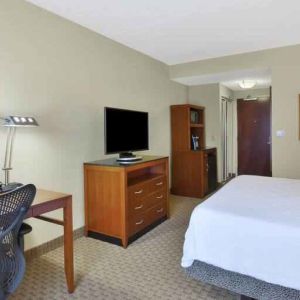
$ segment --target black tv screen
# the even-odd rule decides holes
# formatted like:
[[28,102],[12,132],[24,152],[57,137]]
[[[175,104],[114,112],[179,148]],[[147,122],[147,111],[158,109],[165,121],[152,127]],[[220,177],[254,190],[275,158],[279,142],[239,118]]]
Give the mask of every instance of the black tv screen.
[[105,107],[105,146],[106,154],[120,153],[143,150],[149,150],[148,133],[148,113],[144,112],[129,110]]

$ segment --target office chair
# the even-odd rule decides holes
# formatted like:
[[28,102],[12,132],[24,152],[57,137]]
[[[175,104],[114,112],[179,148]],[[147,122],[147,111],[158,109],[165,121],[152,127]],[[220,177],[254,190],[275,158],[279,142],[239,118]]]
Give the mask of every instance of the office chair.
[[[19,245],[22,251],[24,252],[24,236],[32,231],[32,227],[29,225],[25,223],[22,223],[21,227],[20,227],[18,239]],[[0,194],[3,193],[9,192],[16,189],[17,188],[23,186],[23,184],[17,183],[9,184],[9,187],[8,185],[4,185],[1,181],[0,183]]]
[[34,185],[28,184],[9,192],[0,195],[0,300],[6,299],[9,294],[13,293],[21,282],[25,272],[25,260],[23,252],[20,247],[19,240],[19,231],[23,220],[34,199],[36,193],[36,189]]
[[26,223],[22,223],[22,224],[19,231],[18,236],[18,241],[20,248],[22,251],[23,253],[24,251],[24,235],[25,235],[31,232],[32,231],[32,227],[28,224]]

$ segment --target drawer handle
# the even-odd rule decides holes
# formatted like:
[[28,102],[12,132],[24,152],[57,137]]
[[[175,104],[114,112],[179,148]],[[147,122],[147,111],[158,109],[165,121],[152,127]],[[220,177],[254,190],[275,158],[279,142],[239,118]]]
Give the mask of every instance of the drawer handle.
[[143,191],[143,189],[142,189],[138,191],[133,192],[136,194],[141,194]]
[[141,221],[135,223],[136,225],[140,225],[144,222],[143,218]]
[[159,186],[163,184],[163,182],[160,182],[156,183],[156,186]]
[[136,210],[143,208],[143,204],[134,208]]
[[162,208],[158,210],[157,209],[157,213],[159,213],[163,212],[164,209]]
[[163,197],[163,195],[159,195],[161,196],[157,196],[156,199],[162,199]]

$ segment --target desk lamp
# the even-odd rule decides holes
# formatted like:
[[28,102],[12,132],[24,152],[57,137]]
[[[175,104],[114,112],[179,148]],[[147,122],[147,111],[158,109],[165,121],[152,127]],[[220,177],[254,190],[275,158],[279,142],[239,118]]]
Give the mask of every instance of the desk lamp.
[[0,189],[4,192],[10,191],[11,190],[23,184],[17,183],[10,183],[10,171],[12,170],[11,161],[12,163],[12,159],[13,145],[17,126],[18,127],[34,127],[39,126],[36,120],[32,117],[11,116],[7,116],[9,117],[1,118],[3,122],[2,126],[8,127],[8,133],[6,143],[5,159],[4,164],[2,171],[3,170],[5,174],[5,183],[1,186],[0,184]]

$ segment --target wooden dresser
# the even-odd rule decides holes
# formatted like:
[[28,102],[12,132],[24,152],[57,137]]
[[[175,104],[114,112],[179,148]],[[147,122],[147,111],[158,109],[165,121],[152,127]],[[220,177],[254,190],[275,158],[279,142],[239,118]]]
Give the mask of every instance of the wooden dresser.
[[116,158],[85,163],[84,168],[85,198],[85,232],[87,236],[93,237],[127,247],[128,243],[136,239],[168,218],[169,214],[169,192],[168,157],[150,156],[144,156],[142,161],[138,161],[128,165],[124,165],[117,162]]

